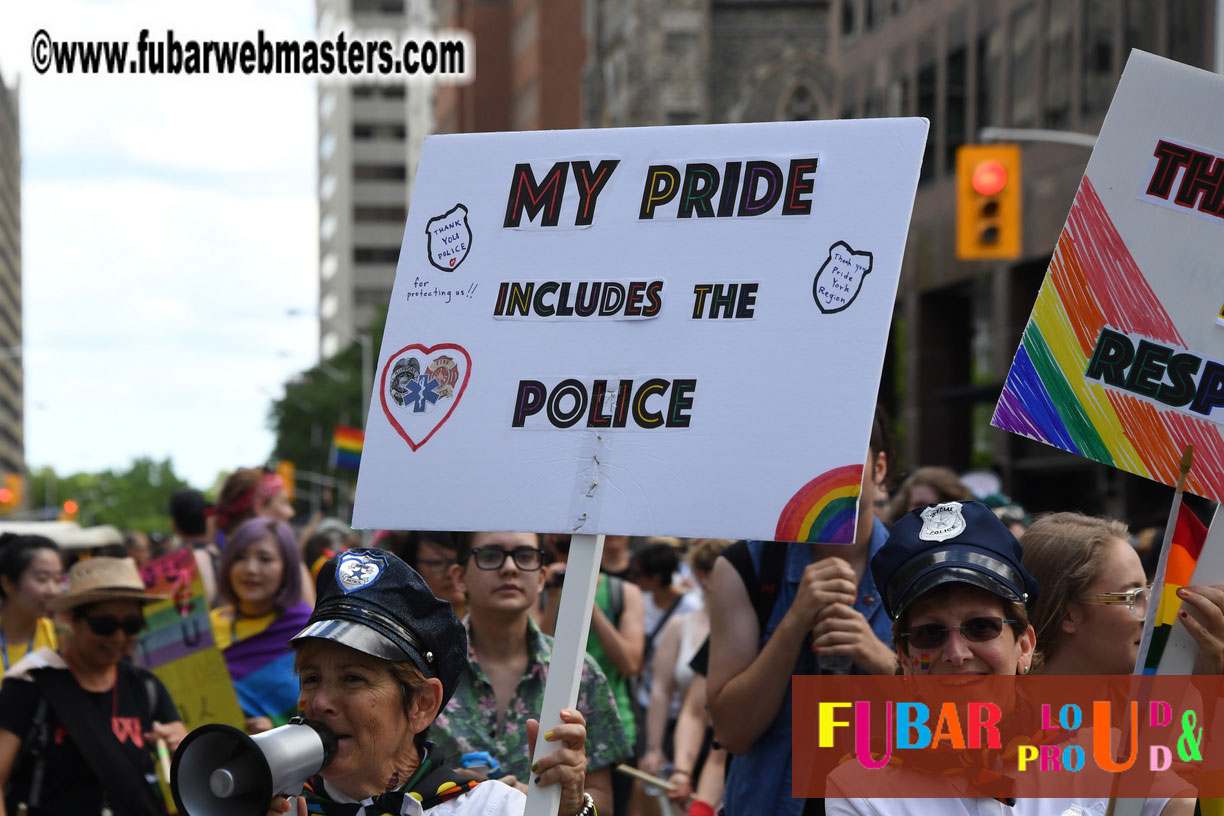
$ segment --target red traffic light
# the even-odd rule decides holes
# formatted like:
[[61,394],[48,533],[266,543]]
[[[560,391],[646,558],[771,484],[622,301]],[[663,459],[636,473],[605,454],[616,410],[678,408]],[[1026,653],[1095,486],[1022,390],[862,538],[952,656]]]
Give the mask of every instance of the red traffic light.
[[78,503],[72,500],[66,500],[62,505],[64,513],[71,515],[76,514],[79,509]]
[[1004,189],[1008,181],[1008,175],[1006,167],[999,161],[994,159],[989,159],[976,164],[973,169],[971,179],[971,186],[976,193],[986,196],[994,196]]
[[0,504],[9,504],[14,498],[12,489],[7,488],[0,488]]

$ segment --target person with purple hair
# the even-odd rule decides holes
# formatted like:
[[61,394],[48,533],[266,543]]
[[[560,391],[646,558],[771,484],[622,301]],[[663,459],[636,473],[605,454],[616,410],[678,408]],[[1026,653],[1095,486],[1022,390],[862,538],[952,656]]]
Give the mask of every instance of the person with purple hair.
[[258,733],[284,724],[297,713],[298,685],[293,669],[293,654],[286,641],[304,627],[312,608],[302,600],[301,560],[294,534],[288,524],[272,518],[257,517],[244,522],[234,530],[221,555],[217,587],[226,604],[211,612],[215,643],[222,650],[240,704],[246,716],[247,732]]

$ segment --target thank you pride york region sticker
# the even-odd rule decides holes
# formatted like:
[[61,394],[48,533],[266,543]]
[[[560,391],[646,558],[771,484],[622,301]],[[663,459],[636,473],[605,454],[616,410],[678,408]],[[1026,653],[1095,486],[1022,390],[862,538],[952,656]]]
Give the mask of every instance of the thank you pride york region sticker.
[[840,312],[848,308],[854,302],[862,288],[866,277],[873,269],[873,253],[864,251],[857,251],[844,241],[838,241],[832,245],[813,281],[813,297],[821,312],[828,314]]
[[380,401],[385,414],[395,429],[414,451],[424,445],[449,418],[457,406],[467,385],[472,361],[464,348],[455,344],[443,343],[428,347],[421,344],[408,345],[391,356],[382,370],[380,380]]

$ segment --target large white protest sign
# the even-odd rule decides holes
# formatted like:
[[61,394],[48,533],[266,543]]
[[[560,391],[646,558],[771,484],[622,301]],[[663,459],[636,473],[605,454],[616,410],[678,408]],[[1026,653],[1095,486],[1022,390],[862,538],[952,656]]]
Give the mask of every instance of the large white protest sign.
[[849,540],[927,125],[922,119],[873,120],[440,136],[425,141],[375,377],[356,498],[355,525],[395,529],[513,529],[573,533],[664,534],[797,540]]
[[992,421],[999,427],[1169,485],[1176,484],[1181,453],[1192,443],[1195,457],[1185,485],[1188,491],[1224,502],[1224,278],[1219,267],[1224,253],[1224,77],[1136,51],[1130,57],[1075,198]]

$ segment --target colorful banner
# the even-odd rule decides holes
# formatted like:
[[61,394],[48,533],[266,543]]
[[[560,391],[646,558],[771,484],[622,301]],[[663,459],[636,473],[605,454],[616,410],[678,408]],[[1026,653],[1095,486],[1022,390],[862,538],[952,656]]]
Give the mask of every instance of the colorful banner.
[[709,536],[846,542],[851,538],[885,347],[928,123],[920,118],[428,136],[425,142],[394,284],[366,429],[354,514],[355,526],[391,529],[532,530],[551,533]]
[[1129,60],[1069,214],[994,415],[995,426],[1172,486],[1176,483],[1181,452],[1192,442],[1195,459],[1185,489],[1219,501],[1224,500],[1224,329],[1216,318],[1224,286],[1218,259],[1224,256],[1224,186],[1218,182],[1224,163],[1224,77],[1135,51]]

